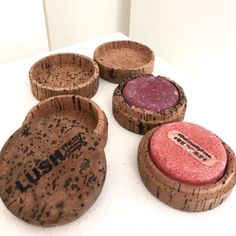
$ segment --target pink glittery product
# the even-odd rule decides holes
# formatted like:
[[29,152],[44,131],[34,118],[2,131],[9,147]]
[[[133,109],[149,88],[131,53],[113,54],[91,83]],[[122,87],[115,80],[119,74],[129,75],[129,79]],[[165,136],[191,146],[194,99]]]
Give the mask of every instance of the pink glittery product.
[[154,163],[163,173],[171,178],[186,184],[195,185],[205,185],[215,183],[224,173],[227,162],[227,155],[224,147],[220,139],[211,132],[200,126],[195,124],[184,122],[175,122],[173,123],[165,124],[155,131],[150,141],[150,149],[151,157]]
[[127,82],[127,83],[122,92],[125,100],[129,105],[145,109],[159,112],[166,109],[174,106],[178,104],[179,100],[179,94],[177,88],[169,81],[160,76],[156,77],[152,75],[143,75],[135,78]]

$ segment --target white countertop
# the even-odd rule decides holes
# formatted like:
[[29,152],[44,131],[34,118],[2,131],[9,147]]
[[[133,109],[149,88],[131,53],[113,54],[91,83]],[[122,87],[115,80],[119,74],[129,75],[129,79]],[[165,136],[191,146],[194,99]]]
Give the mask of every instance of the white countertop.
[[[226,201],[220,206],[210,211],[199,213],[188,213],[173,209],[155,198],[144,186],[139,175],[137,165],[137,148],[142,136],[128,131],[121,127],[113,118],[111,106],[111,100],[113,91],[117,85],[101,79],[98,91],[93,100],[103,109],[107,116],[109,124],[109,136],[107,145],[105,149],[107,161],[107,175],[103,191],[93,206],[81,217],[71,223],[62,226],[47,228],[33,226],[22,221],[12,215],[0,200],[0,236],[29,236],[70,235],[87,236],[139,235],[214,235],[235,235],[235,219],[234,214],[236,210],[236,186]],[[235,106],[236,96],[234,84],[235,76],[224,78],[201,78],[197,81],[183,76],[157,55],[153,74],[165,75],[178,83],[184,88],[188,101],[188,106],[185,121],[197,123],[214,132],[230,145],[232,149],[236,150],[236,142],[235,135],[236,127],[235,123],[236,119]],[[10,135],[21,126],[26,114],[38,102],[31,93],[28,72],[33,63],[49,53],[44,53],[31,57],[0,65],[0,79],[1,83],[0,102],[1,107],[0,126],[0,148],[4,144]],[[92,57],[94,49],[100,44],[107,41],[127,39],[125,35],[116,33],[93,40],[67,47],[50,53],[61,52],[73,52],[82,54]]]

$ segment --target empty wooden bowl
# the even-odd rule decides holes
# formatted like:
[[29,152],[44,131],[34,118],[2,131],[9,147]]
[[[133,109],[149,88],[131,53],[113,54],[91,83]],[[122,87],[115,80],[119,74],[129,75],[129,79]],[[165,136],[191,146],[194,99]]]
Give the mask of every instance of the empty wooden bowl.
[[59,53],[61,54],[56,54],[45,57],[36,62],[31,68],[29,72],[32,93],[38,100],[42,100],[53,96],[65,94],[75,94],[90,98],[94,96],[98,88],[99,82],[99,69],[97,64],[93,60],[86,56],[78,54],[72,53]]
[[100,72],[100,76],[104,79],[114,83],[120,83],[129,77],[141,74],[147,74],[152,73],[154,64],[154,54],[152,50],[148,47],[144,45],[134,41],[127,41],[114,41],[103,44],[96,48],[94,55],[94,59],[97,63],[99,67]]
[[90,99],[76,95],[62,95],[60,96],[52,97],[41,102],[37,105],[32,108],[27,114],[23,124],[29,123],[36,119],[47,117],[51,115],[61,116],[74,117],[77,123],[85,126],[98,136],[101,140],[101,144],[105,147],[107,141],[108,129],[108,122],[105,114],[97,104]]

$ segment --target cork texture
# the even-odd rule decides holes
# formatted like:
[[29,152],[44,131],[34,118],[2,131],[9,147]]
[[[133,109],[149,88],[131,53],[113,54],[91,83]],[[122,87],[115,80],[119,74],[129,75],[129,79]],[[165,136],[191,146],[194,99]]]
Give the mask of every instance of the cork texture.
[[[187,99],[185,95],[184,91],[176,82],[172,81],[165,77],[164,78],[172,83],[177,89],[179,93],[179,101],[177,105],[159,112],[155,111],[147,110],[132,106],[130,106],[126,103],[122,94],[122,91],[125,86],[126,82],[119,85],[117,87],[114,91],[113,95],[112,104],[113,114],[118,123],[123,127],[135,133],[140,134],[144,134],[151,129],[161,124],[166,123],[177,121],[182,121],[184,118],[187,106]],[[130,78],[135,80],[135,77]]]
[[36,62],[30,69],[29,74],[31,85],[31,89],[34,96],[39,100],[43,100],[52,96],[60,95],[65,94],[76,94],[90,98],[94,96],[98,88],[99,82],[99,69],[97,64],[93,60],[86,56],[78,54],[70,53],[61,53],[48,56]]
[[89,129],[93,131],[101,140],[101,144],[105,147],[107,141],[108,127],[108,123],[107,118],[105,114],[97,104],[91,100],[87,98],[76,95],[62,95],[60,96],[52,97],[41,102],[37,105],[32,108],[28,113],[23,123],[24,124],[31,122],[36,119],[41,117],[45,117],[53,115],[65,115],[72,118],[80,123],[84,125]]
[[65,224],[78,218],[87,210],[91,207],[98,197],[102,189],[105,180],[106,172],[106,162],[104,150],[107,138],[107,127],[106,118],[104,114],[95,103],[88,99],[78,96],[65,95],[47,99],[35,106],[28,114],[21,128],[19,129],[11,136],[2,149],[0,155],[0,195],[5,205],[14,215],[27,222],[32,224],[44,226],[51,226]]
[[116,41],[110,42],[103,44],[96,48],[94,55],[94,59],[97,63],[99,67],[100,73],[100,77],[111,82],[116,83],[121,83],[129,77],[141,74],[145,74],[152,73],[154,64],[154,54],[152,50],[148,47],[144,45],[137,42],[131,41],[127,41]]
[[207,185],[195,186],[181,183],[181,182],[171,179],[165,175],[156,167],[151,158],[149,150],[149,145],[150,139],[157,128],[155,128],[144,135],[139,145],[138,154],[138,166],[140,175],[143,182],[147,189],[157,198],[166,204],[174,208],[185,211],[194,212],[204,211],[212,209],[220,205],[229,195],[236,182],[236,164],[235,155],[229,146],[222,141],[223,146],[224,145],[227,155],[227,164],[225,172],[223,176],[216,183]]

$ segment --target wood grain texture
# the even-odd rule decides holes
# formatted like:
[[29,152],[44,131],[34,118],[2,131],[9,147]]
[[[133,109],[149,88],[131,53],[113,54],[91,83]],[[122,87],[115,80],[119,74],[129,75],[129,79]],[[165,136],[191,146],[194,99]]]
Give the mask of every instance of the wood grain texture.
[[235,155],[229,146],[222,141],[223,146],[224,145],[227,155],[227,166],[224,175],[216,183],[208,185],[198,186],[194,186],[181,183],[170,178],[163,174],[154,164],[151,158],[149,150],[149,146],[150,138],[157,128],[156,128],[146,133],[142,139],[139,145],[138,154],[138,162],[139,172],[142,180],[144,184],[147,188],[152,194],[163,202],[172,207],[180,210],[192,212],[204,211],[212,209],[219,205],[227,198],[230,193],[236,182],[236,162]]
[[[182,121],[184,118],[187,106],[187,99],[185,95],[184,90],[176,82],[172,81],[165,77],[163,77],[175,85],[179,93],[179,103],[175,106],[171,108],[166,109],[160,112],[150,111],[152,110],[147,110],[128,105],[125,101],[122,95],[122,91],[127,81],[119,85],[115,90],[113,94],[112,104],[113,114],[118,123],[123,127],[135,133],[140,134],[145,134],[149,130],[161,124],[166,123],[177,121]],[[130,79],[136,79],[134,77]]]
[[94,55],[94,59],[97,63],[99,67],[100,73],[100,77],[111,82],[116,83],[121,83],[129,77],[141,74],[147,74],[152,73],[154,64],[154,54],[152,50],[148,47],[142,44],[132,41],[124,40],[122,41],[114,41],[103,44],[96,48]]
[[75,94],[90,98],[96,94],[99,84],[99,69],[97,64],[93,60],[86,56],[78,54],[72,53],[61,53],[48,56],[37,61],[31,68],[29,72],[32,93],[38,100],[42,100],[53,96],[65,94]]

